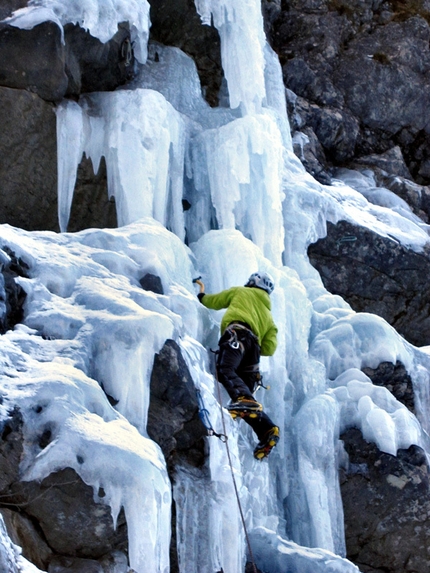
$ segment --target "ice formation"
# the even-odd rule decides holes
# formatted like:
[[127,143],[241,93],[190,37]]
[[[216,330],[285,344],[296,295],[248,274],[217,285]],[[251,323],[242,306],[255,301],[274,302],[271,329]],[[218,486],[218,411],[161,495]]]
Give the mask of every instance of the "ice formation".
[[[4,225],[0,227],[0,245],[9,247],[29,265],[29,278],[18,280],[27,293],[24,323],[2,336],[0,385],[4,399],[2,417],[15,404],[23,411],[28,444],[22,464],[24,479],[41,479],[61,467],[72,467],[97,492],[102,485],[114,519],[123,506],[128,521],[130,566],[138,573],[167,573],[170,535],[170,485],[161,451],[145,434],[153,356],[169,337],[177,340],[217,432],[226,424],[233,469],[256,558],[267,571],[356,572],[357,568],[345,559],[343,518],[337,472],[342,453],[338,435],[353,425],[388,454],[415,443],[429,451],[429,354],[406,343],[384,320],[369,314],[357,314],[339,297],[328,294],[306,256],[307,245],[326,233],[326,221],[350,220],[390,237],[419,252],[428,241],[427,228],[387,192],[376,197],[362,173],[344,173],[333,186],[323,186],[307,174],[292,150],[279,62],[265,43],[259,0],[195,0],[205,24],[213,21],[221,35],[223,64],[228,83],[230,107],[211,109],[203,100],[194,63],[177,49],[154,45],[134,81],[113,93],[84,95],[78,102],[65,101],[57,107],[59,163],[59,217],[62,230],[66,232],[78,164],[84,152],[92,161],[96,171],[102,156],[106,157],[109,193],[115,196],[121,228],[114,230],[87,230],[76,234],[30,233]],[[228,398],[213,378],[208,349],[216,347],[221,313],[210,312],[198,303],[192,277],[201,273],[209,293],[243,283],[256,268],[272,273],[277,286],[272,296],[273,315],[279,328],[279,347],[274,357],[262,359],[263,374],[271,389],[257,396],[281,429],[281,440],[267,462],[260,463],[251,456],[255,438],[248,427],[232,421],[221,407]],[[249,558],[224,443],[208,437],[209,458],[206,475],[185,467],[178,468],[173,494],[176,504],[179,565],[182,573],[239,573]],[[146,47],[146,2],[111,2],[107,12],[99,11],[100,2],[31,1],[29,8],[15,13],[10,22],[27,28],[54,14],[59,24],[75,21],[106,40],[121,19],[130,19]],[[383,388],[376,388],[359,369],[401,359],[413,380],[418,417],[412,415]],[[163,295],[141,290],[139,279],[146,273],[158,275],[163,283]],[[33,438],[48,424],[53,430],[53,441],[43,451]],[[17,563],[18,556],[5,540],[0,555]],[[119,401],[113,409],[102,389]],[[184,217],[182,198],[192,204]]]

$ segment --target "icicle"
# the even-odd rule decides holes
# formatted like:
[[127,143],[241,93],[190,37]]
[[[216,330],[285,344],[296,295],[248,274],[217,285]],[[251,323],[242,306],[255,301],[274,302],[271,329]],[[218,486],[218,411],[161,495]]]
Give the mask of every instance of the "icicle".
[[[147,216],[152,216],[183,239],[185,234],[182,201],[183,171],[185,148],[185,130],[183,120],[162,95],[152,90],[137,90],[132,91],[124,90],[108,93],[96,93],[83,97],[79,105],[72,102],[60,106],[58,128],[60,142],[58,155],[59,171],[59,195],[61,230],[66,230],[69,216],[77,168],[83,152],[91,159],[96,170],[103,154],[106,159],[109,195],[115,196],[119,226],[123,226]],[[68,129],[73,138],[67,137]]]
[[60,230],[66,232],[69,219],[78,167],[81,160],[84,149],[83,116],[83,112],[79,105],[74,102],[65,102],[57,107],[57,151],[58,173],[58,214]]
[[264,69],[264,54],[265,38],[260,0],[243,0],[239,2],[235,0],[195,0],[195,4],[204,24],[209,25],[212,20],[220,35],[221,41],[221,53],[223,69],[228,85],[230,104],[232,109],[242,106],[245,113],[259,113],[266,94],[265,90]]
[[[206,169],[212,202],[215,207],[218,227],[224,229],[238,229],[262,249],[266,257],[276,264],[281,264],[281,257],[284,246],[284,236],[282,216],[282,191],[283,147],[279,130],[273,119],[265,115],[257,115],[236,120],[216,130],[209,130],[196,137],[193,143],[196,147],[193,151],[193,171],[196,175],[195,183],[203,193],[205,178],[201,176]],[[203,184],[200,189],[199,177]]]

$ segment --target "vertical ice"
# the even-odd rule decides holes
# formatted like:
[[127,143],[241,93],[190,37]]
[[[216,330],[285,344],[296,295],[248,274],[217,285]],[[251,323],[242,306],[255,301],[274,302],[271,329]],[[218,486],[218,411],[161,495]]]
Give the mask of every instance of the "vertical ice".
[[245,113],[259,113],[265,96],[264,63],[264,48],[266,41],[263,26],[263,21],[260,2],[253,0],[244,0],[240,2],[233,0],[195,0],[197,10],[205,24],[210,25],[212,20],[220,35],[221,41],[221,54],[224,73],[228,84],[230,107],[234,109],[241,106]]

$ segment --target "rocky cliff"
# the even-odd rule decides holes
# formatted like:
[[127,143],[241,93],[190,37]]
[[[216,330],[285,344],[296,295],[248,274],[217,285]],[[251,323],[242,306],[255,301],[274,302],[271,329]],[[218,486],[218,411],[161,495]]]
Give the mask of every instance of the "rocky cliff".
[[[343,179],[352,171],[362,173],[373,182],[367,191],[379,205],[386,190],[405,202],[413,215],[428,224],[430,217],[430,128],[426,119],[430,95],[430,3],[426,0],[391,1],[369,0],[263,0],[267,36],[282,64],[295,150],[308,171],[324,184]],[[56,104],[64,97],[75,99],[85,92],[113,90],[133,77],[136,67],[129,27],[125,21],[111,40],[104,44],[76,25],[65,26],[63,43],[58,25],[48,21],[29,30],[20,30],[2,22],[0,26],[0,222],[30,230],[58,230],[57,207]],[[15,411],[1,430],[0,459],[0,508],[12,539],[23,547],[24,555],[37,566],[52,573],[113,571],[126,554],[126,521],[120,516],[118,529],[114,532],[106,506],[93,498],[92,491],[68,468],[39,483],[21,484],[18,469],[22,446],[20,413]],[[428,513],[430,498],[427,461],[418,447],[400,452],[396,459],[364,441],[357,430],[348,430],[342,437],[350,459],[341,476],[346,525],[348,557],[367,573],[426,572]],[[347,221],[329,225],[326,238],[309,247],[309,256],[330,292],[341,295],[355,310],[380,314],[414,345],[428,345],[430,338],[428,272],[430,263],[427,250],[420,254]],[[163,448],[173,480],[177,462],[202,471],[205,430],[198,418],[198,405],[189,372],[174,342],[169,340],[154,359],[148,433]],[[214,107],[228,97],[222,72],[219,36],[213,27],[202,27],[192,0],[151,0],[152,40],[180,48],[195,59],[206,100]],[[116,225],[115,204],[108,198],[105,165],[95,175],[90,162],[84,157],[79,168],[69,230]],[[401,364],[383,364],[367,375],[413,409],[411,383]],[[26,271],[15,257],[12,264],[3,265],[8,311],[4,330],[19,322],[23,296],[12,279]],[[0,7],[1,19],[27,4],[26,0],[9,0]],[[49,432],[38,437],[42,446],[49,445]],[[174,394],[163,382],[175,379]],[[177,559],[172,551],[172,573]]]

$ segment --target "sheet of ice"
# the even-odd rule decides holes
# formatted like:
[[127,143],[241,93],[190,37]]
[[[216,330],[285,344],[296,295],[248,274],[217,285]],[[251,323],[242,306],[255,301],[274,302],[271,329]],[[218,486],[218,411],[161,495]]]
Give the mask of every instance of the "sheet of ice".
[[287,530],[297,543],[310,547],[320,547],[341,555],[345,555],[343,511],[338,478],[337,448],[339,433],[339,408],[336,400],[326,394],[320,394],[305,403],[294,418],[292,435],[296,464],[295,471],[291,480],[291,490],[287,502],[287,510],[290,516]]
[[234,109],[240,106],[244,113],[259,113],[265,96],[264,59],[264,49],[266,42],[264,31],[261,4],[258,0],[245,0],[238,2],[231,0],[195,0],[195,4],[204,24],[210,25],[212,22],[219,32],[221,40],[221,54],[223,70],[228,86],[230,107]]
[[311,549],[286,540],[267,528],[259,527],[251,533],[251,539],[257,567],[261,568],[268,573],[277,573],[280,571],[288,571],[288,573],[359,573],[359,569],[349,561],[338,556],[331,552],[321,549]]
[[[189,252],[180,239],[151,218],[123,228],[112,230],[88,230],[78,234],[28,233],[5,225],[0,228],[0,242],[25,260],[30,268],[30,278],[19,279],[27,294],[24,324],[2,336],[0,385],[5,404],[2,415],[15,404],[23,411],[26,448],[21,468],[25,479],[42,479],[52,472],[65,467],[72,467],[94,490],[96,500],[110,505],[114,521],[123,506],[128,524],[130,565],[137,572],[166,573],[169,567],[168,556],[170,537],[170,486],[161,449],[146,437],[146,420],[149,397],[149,378],[154,357],[167,339],[189,332],[196,336],[200,305],[192,290],[193,269]],[[142,290],[138,282],[140,277],[151,271],[160,274],[166,294],[158,295]],[[49,427],[53,440],[42,450],[38,438]],[[120,400],[115,410],[110,406],[105,393]],[[96,495],[102,486],[107,495],[101,501]],[[192,316],[183,320],[176,309]]]
[[105,0],[101,3],[93,0],[81,0],[77,2],[73,0],[30,0],[27,7],[16,10],[5,22],[10,25],[24,29],[30,29],[45,21],[56,21],[60,28],[69,23],[77,24],[104,43],[110,40],[118,30],[118,23],[128,22],[130,26],[131,38],[134,45],[134,53],[139,62],[144,63],[147,55],[147,45],[150,23],[149,14],[150,6],[147,0]]
[[[67,227],[78,165],[84,152],[92,161],[96,173],[98,169],[101,157],[106,159],[109,195],[115,197],[119,226],[125,225],[146,216],[152,216],[183,239],[185,234],[182,202],[185,143],[185,127],[180,116],[160,93],[150,90],[136,89],[99,93],[83,96],[79,103],[66,101],[59,106],[57,117],[58,147],[58,162],[59,218],[61,231],[65,231]],[[68,132],[74,134],[69,139]]]
[[203,97],[202,90],[196,66],[193,59],[177,48],[166,46],[151,42],[148,48],[148,56],[146,64],[138,67],[135,79],[129,84],[130,88],[152,89],[162,94],[175,109],[182,114],[184,120],[188,119],[192,122],[187,126],[192,134],[201,130],[219,127],[239,117],[239,113],[229,108],[218,107],[214,108],[210,107]]

